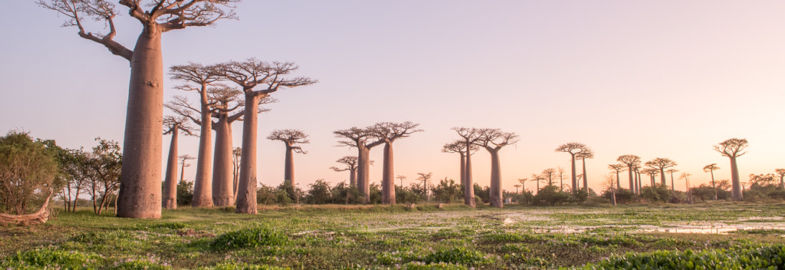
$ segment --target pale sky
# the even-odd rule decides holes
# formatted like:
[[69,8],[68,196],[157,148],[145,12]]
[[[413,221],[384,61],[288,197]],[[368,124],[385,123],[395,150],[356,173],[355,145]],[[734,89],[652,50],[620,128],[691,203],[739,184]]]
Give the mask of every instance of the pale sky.
[[[378,121],[415,121],[426,131],[395,142],[395,174],[414,179],[417,172],[433,172],[435,180],[447,177],[458,180],[458,155],[441,153],[442,145],[457,138],[450,127],[498,128],[520,134],[520,142],[501,151],[503,187],[512,191],[518,179],[554,166],[569,170],[569,154],[553,152],[559,144],[575,141],[591,146],[596,158],[587,161],[591,188],[597,189],[618,155],[635,154],[647,161],[660,156],[678,161],[678,169],[692,173],[691,184],[707,182],[709,176],[700,169],[706,164],[719,163],[718,179],[729,179],[728,160],[712,150],[712,145],[734,136],[750,140],[749,153],[738,160],[743,182],[749,173],[768,173],[785,166],[784,124],[785,114],[785,1],[499,1],[439,0],[370,1],[366,0],[306,1],[302,0],[272,1],[246,0],[238,6],[239,21],[221,21],[213,26],[164,33],[164,67],[191,62],[206,64],[256,57],[265,61],[293,61],[301,67],[299,73],[320,80],[317,85],[281,91],[273,96],[280,101],[269,106],[272,111],[260,115],[259,168],[262,183],[276,186],[283,182],[283,144],[264,139],[274,129],[299,128],[312,136],[307,155],[295,156],[296,181],[301,189],[321,177],[332,183],[348,180],[347,174],[328,170],[340,156],[357,154],[353,149],[338,147],[332,131],[355,126],[364,127]],[[122,141],[129,72],[127,61],[109,53],[105,48],[77,36],[76,29],[60,27],[64,19],[28,0],[8,0],[0,11],[0,78],[3,82],[0,104],[0,133],[16,130],[29,131],[33,137],[52,139],[69,148],[92,147],[96,136]],[[118,20],[118,41],[131,48],[140,27],[121,10]],[[474,180],[482,185],[489,185],[489,155],[483,150],[473,156]],[[196,156],[197,138],[181,139],[181,153]],[[175,95],[197,96],[172,89],[178,83],[166,80],[166,101]],[[380,182],[381,166],[371,166],[371,182]],[[241,123],[234,124],[235,146],[240,144]],[[372,160],[381,161],[382,146],[372,150]],[[194,166],[186,170],[186,179],[193,179]],[[165,136],[163,158],[167,155],[169,136]],[[527,189],[534,190],[534,183],[527,183]]]

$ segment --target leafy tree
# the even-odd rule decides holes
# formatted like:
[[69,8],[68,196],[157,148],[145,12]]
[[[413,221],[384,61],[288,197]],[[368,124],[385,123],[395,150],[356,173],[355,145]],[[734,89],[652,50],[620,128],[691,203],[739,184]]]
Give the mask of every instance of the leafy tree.
[[449,179],[445,177],[435,186],[431,188],[433,195],[435,200],[439,202],[450,203],[454,201],[460,201],[462,196],[462,187],[455,183],[454,179]]
[[49,196],[55,189],[59,189],[56,185],[55,177],[58,173],[58,166],[53,149],[47,149],[47,145],[40,140],[33,140],[27,133],[12,131],[0,138],[0,209],[4,212],[20,215],[25,213],[36,201]]
[[191,205],[191,204],[193,197],[193,182],[184,181],[180,181],[177,185],[177,198],[176,202],[177,202],[179,206],[184,206]]
[[564,192],[560,192],[556,186],[552,185],[547,185],[542,189],[533,197],[533,201],[535,205],[551,205],[551,206],[568,202],[572,196],[568,193]]
[[100,215],[103,209],[107,208],[113,200],[110,198],[116,198],[116,192],[119,188],[120,182],[120,176],[122,165],[122,153],[118,142],[110,140],[106,140],[99,137],[95,139],[99,144],[92,149],[92,154],[88,166],[92,171],[92,176],[90,179],[89,191],[90,190],[94,213]]
[[323,179],[318,179],[313,183],[309,185],[310,187],[305,197],[305,202],[312,204],[326,204],[332,202],[333,196],[331,192],[331,188],[327,182]]

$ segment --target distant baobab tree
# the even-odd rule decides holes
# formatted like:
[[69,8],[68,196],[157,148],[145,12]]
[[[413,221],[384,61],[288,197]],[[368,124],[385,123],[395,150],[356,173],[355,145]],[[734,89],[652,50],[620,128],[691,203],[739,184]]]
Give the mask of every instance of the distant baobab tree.
[[642,186],[641,177],[641,171],[642,167],[640,163],[637,163],[633,168],[635,179],[635,193],[639,195],[640,195]]
[[[462,140],[458,140],[452,143],[446,144],[443,147],[442,152],[449,153],[458,153],[460,156],[460,175],[461,185],[466,188],[466,159],[467,154],[464,142]],[[470,147],[470,152],[476,151],[478,147],[472,144]]]
[[190,160],[194,160],[195,158],[189,155],[182,155],[178,158],[181,160],[181,171],[179,183],[184,181],[184,168],[186,167],[190,167],[190,164],[188,164],[189,159]]
[[232,150],[233,178],[233,198],[236,198],[237,188],[238,185],[240,161],[242,153],[242,151],[241,147],[236,147]]
[[532,174],[531,178],[527,179],[529,180],[533,180],[536,184],[536,187],[537,195],[541,189],[540,186],[540,182],[546,179],[541,175],[537,174]]
[[[175,87],[180,90],[195,92],[199,95],[199,102],[200,106],[198,108],[188,107],[193,109],[199,116],[198,121],[194,120],[201,127],[200,131],[196,170],[196,175],[194,181],[194,194],[192,202],[193,207],[213,207],[212,192],[212,168],[211,163],[213,159],[212,138],[212,119],[213,107],[216,103],[208,97],[208,90],[212,84],[219,80],[219,76],[206,67],[199,64],[192,63],[187,65],[178,65],[170,67],[170,75],[172,79],[184,81],[186,83]],[[185,99],[180,100],[186,104]]]
[[256,194],[257,182],[257,147],[258,117],[259,105],[262,100],[282,88],[291,88],[309,85],[317,82],[307,77],[288,77],[299,68],[292,63],[281,63],[277,62],[269,63],[254,59],[250,59],[240,62],[235,61],[214,66],[214,71],[218,73],[222,78],[237,84],[241,89],[244,95],[244,107],[241,166],[236,201],[236,213],[256,214],[257,210]]
[[399,175],[396,177],[399,181],[399,184],[400,188],[403,188],[404,184],[403,183],[405,179],[406,181],[407,177],[403,175]]
[[333,133],[340,138],[346,139],[338,142],[340,145],[357,148],[358,152],[357,184],[360,192],[363,196],[362,200],[365,204],[370,202],[370,189],[369,172],[370,162],[369,153],[372,148],[382,144],[384,141],[374,137],[369,128],[361,128],[354,127],[347,129],[334,131]]
[[[616,190],[614,187],[614,180],[612,175],[608,175],[607,177],[606,175],[606,183],[611,192],[611,202],[612,206],[616,206],[617,205],[616,194]],[[619,177],[619,173],[617,170],[616,175],[617,179],[616,179],[615,183],[618,187],[619,182],[618,177]]]
[[564,182],[563,184],[564,169],[562,167],[558,167],[558,170],[560,182],[559,191],[562,192],[563,192]]
[[397,139],[409,137],[411,134],[422,131],[422,129],[418,129],[419,124],[407,121],[402,123],[386,122],[377,123],[371,128],[372,136],[384,142],[384,155],[382,181],[382,204],[396,204],[394,181],[393,183],[394,170],[393,144]]
[[713,172],[714,170],[718,170],[719,168],[716,163],[712,163],[703,167],[704,172],[710,172],[711,178],[712,187],[714,190],[714,200],[718,200],[718,191],[716,186],[715,179]]
[[349,185],[354,188],[357,187],[357,175],[358,161],[357,157],[353,156],[345,156],[335,161],[345,166],[341,167],[331,167],[329,168],[337,172],[345,171],[349,171]]
[[656,158],[652,160],[645,163],[645,165],[654,168],[658,169],[661,177],[661,184],[664,188],[667,184],[665,173],[665,169],[671,168],[677,166],[676,162],[667,158]]
[[785,188],[785,169],[780,168],[775,170],[776,172],[780,177],[780,186],[781,188]]
[[[128,8],[128,14],[140,22],[141,30],[133,50],[128,48],[115,40],[117,31],[114,19],[118,14],[114,4],[104,0],[36,0],[38,5],[56,12],[66,17],[65,26],[77,27],[79,36],[104,46],[111,53],[130,61],[130,78],[123,149],[123,159],[120,180],[121,184],[116,207],[118,217],[147,218],[160,218],[162,205],[161,186],[161,172],[163,101],[162,33],[194,26],[208,26],[221,19],[234,17],[233,4],[236,0],[190,0],[186,1],[154,0],[120,0],[119,4]],[[84,28],[92,21],[103,22],[109,29],[106,34],[92,32]]]
[[680,175],[681,180],[682,179],[685,180],[685,191],[687,194],[689,203],[693,203],[692,193],[691,193],[689,181],[689,176],[691,176],[691,174],[684,172]]
[[620,172],[625,170],[625,165],[623,164],[609,164],[609,167],[610,169],[615,171],[616,175],[616,185],[617,189],[620,189],[621,188],[620,183]]
[[671,190],[674,191],[675,191],[674,178],[674,173],[680,171],[676,169],[670,169],[665,172],[668,172],[670,174],[671,178]]
[[645,168],[640,171],[641,173],[649,175],[651,184],[651,187],[654,188],[656,187],[656,176],[659,172],[659,168],[649,167],[647,168]]
[[720,143],[714,146],[714,150],[729,158],[730,160],[732,183],[732,198],[736,201],[740,201],[743,199],[743,195],[739,178],[739,174],[737,164],[737,158],[745,154],[744,150],[748,145],[748,141],[745,139],[735,138],[731,138]]
[[626,165],[629,173],[629,183],[630,191],[635,191],[635,186],[634,180],[633,178],[635,173],[635,169],[634,168],[639,165],[641,161],[639,156],[635,155],[626,155],[618,156],[617,161],[622,163],[622,164]]
[[571,154],[571,171],[572,189],[572,193],[576,194],[578,190],[577,174],[575,161],[576,159],[576,155],[589,149],[587,146],[581,143],[573,142],[561,145],[555,149],[556,152],[565,152]]
[[491,154],[491,179],[490,196],[491,206],[502,208],[503,206],[503,200],[500,163],[499,152],[505,146],[517,143],[519,137],[515,133],[509,132],[504,132],[498,129],[482,129],[478,140],[476,144],[486,149]]
[[582,173],[583,177],[582,179],[583,183],[583,187],[587,193],[587,195],[589,191],[588,184],[588,177],[586,167],[586,159],[590,159],[594,157],[592,150],[590,148],[586,147],[583,151],[575,155],[576,158],[580,158],[580,159],[582,163]]
[[478,146],[475,144],[480,138],[480,130],[473,128],[456,127],[452,129],[462,138],[458,139],[464,144],[466,156],[465,164],[465,168],[464,200],[465,204],[471,207],[476,207],[476,203],[474,197],[474,185],[472,177],[471,156],[472,148]]
[[294,164],[293,153],[300,153],[304,154],[307,153],[303,150],[301,145],[309,143],[308,136],[303,131],[294,129],[286,129],[282,130],[274,130],[268,137],[269,140],[275,140],[283,142],[285,146],[285,155],[284,178],[284,186],[294,189],[295,188],[294,169]]
[[167,162],[166,172],[164,184],[163,199],[163,208],[174,209],[177,207],[177,185],[178,145],[178,140],[179,130],[189,135],[192,135],[191,128],[186,124],[187,119],[183,117],[166,116],[163,120],[163,123],[166,128],[164,135],[171,134],[171,139]]
[[426,173],[418,173],[418,175],[417,180],[422,181],[423,185],[424,199],[426,202],[429,201],[429,196],[428,189],[429,191],[428,185],[428,181],[432,178],[432,174],[433,173],[430,172]]
[[555,175],[556,171],[556,170],[552,168],[548,168],[548,169],[543,170],[542,174],[546,177],[548,181],[548,185],[551,186],[553,185],[553,176]]

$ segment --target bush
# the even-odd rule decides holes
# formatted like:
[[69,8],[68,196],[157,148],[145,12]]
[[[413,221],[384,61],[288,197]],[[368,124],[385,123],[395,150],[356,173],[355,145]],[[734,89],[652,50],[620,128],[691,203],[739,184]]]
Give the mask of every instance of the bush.
[[[615,189],[616,200],[618,204],[621,204],[633,202],[636,196],[631,190],[627,189],[617,189],[616,191]],[[603,191],[602,197],[607,199],[610,200],[612,195],[610,189]]]
[[[539,191],[533,198],[533,204],[538,205],[551,205],[551,206],[568,202],[571,198],[571,194],[567,192],[560,192],[556,186],[548,185]],[[580,193],[587,194],[584,192],[578,192]]]
[[436,251],[424,257],[423,260],[426,264],[439,263],[450,263],[468,265],[477,265],[489,263],[490,261],[482,252],[470,250],[462,247],[457,248],[445,249]]
[[317,179],[314,183],[310,184],[310,188],[305,197],[305,202],[311,204],[326,204],[332,202],[332,198],[331,189],[329,185],[326,181],[322,179]]
[[658,251],[647,253],[632,253],[619,257],[614,257],[598,263],[585,265],[582,269],[781,269],[785,268],[785,245],[780,244],[771,246],[749,247],[742,247],[727,249],[696,251],[689,250],[685,251]]
[[653,188],[649,186],[641,188],[640,193],[641,191],[641,198],[642,198],[649,202],[667,202],[671,201],[672,196],[672,192],[665,187],[659,185]]
[[183,206],[191,205],[191,204],[193,197],[193,182],[181,181],[177,184],[177,204]]
[[438,202],[449,203],[456,201],[463,201],[463,185],[456,184],[454,180],[450,179],[444,178],[435,186],[431,188],[433,199]]
[[40,140],[35,141],[26,133],[12,131],[0,138],[0,211],[19,215],[24,214],[32,208],[36,209],[41,206],[34,206],[35,201],[39,201],[46,197],[51,191],[60,189],[55,184],[55,177],[58,173],[58,166],[55,155],[56,150],[53,142],[49,141],[45,143]]
[[484,187],[482,187],[478,184],[474,183],[474,189],[475,197],[481,199],[483,203],[489,203],[490,201],[490,189],[488,186]]
[[38,249],[24,252],[17,252],[16,255],[6,257],[0,264],[0,268],[5,269],[32,269],[50,267],[60,269],[73,269],[94,268],[103,264],[103,258],[95,254],[89,253],[83,253],[72,251],[68,251],[45,249]]
[[283,245],[288,242],[288,237],[280,232],[271,229],[267,227],[256,227],[252,228],[244,229],[223,234],[217,237],[210,245],[214,250],[223,250],[243,248],[263,246],[274,246]]

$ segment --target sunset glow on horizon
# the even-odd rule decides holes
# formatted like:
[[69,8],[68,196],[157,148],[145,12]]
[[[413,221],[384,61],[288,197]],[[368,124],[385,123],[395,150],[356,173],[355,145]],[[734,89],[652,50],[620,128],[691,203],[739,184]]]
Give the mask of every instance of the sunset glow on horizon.
[[[565,183],[569,183],[570,154],[553,151],[562,143],[582,142],[594,150],[594,158],[586,161],[590,188],[600,193],[619,155],[636,154],[645,162],[660,157],[677,161],[676,190],[686,189],[678,174],[689,173],[691,187],[710,182],[702,167],[717,162],[717,180],[730,179],[729,161],[712,147],[729,138],[746,138],[750,145],[745,156],[738,158],[742,182],[751,174],[771,173],[785,166],[785,126],[780,123],[785,116],[785,1],[656,1],[652,2],[606,1],[393,1],[243,1],[238,7],[239,20],[222,21],[213,26],[166,33],[163,42],[165,68],[192,62],[206,65],[252,57],[266,61],[291,61],[300,67],[296,74],[319,80],[314,85],[282,90],[272,96],[278,101],[259,117],[258,174],[262,185],[277,186],[283,183],[284,145],[266,138],[275,129],[300,129],[310,136],[310,143],[303,146],[307,153],[294,155],[296,181],[302,190],[319,178],[332,183],[348,181],[348,173],[330,170],[339,157],[355,155],[357,150],[341,146],[332,131],[387,121],[419,123],[423,131],[395,142],[395,175],[407,176],[406,185],[414,183],[418,172],[433,172],[432,184],[446,177],[459,182],[459,155],[441,152],[442,146],[458,138],[452,127],[497,128],[520,135],[519,142],[500,151],[503,189],[513,192],[518,181],[549,168],[564,168]],[[0,132],[27,130],[33,137],[56,140],[60,146],[92,148],[95,136],[122,142],[128,92],[128,62],[77,36],[75,29],[59,27],[63,19],[29,1],[9,1],[0,12],[4,42],[0,43],[0,75],[5,83],[0,106]],[[490,164],[488,152],[480,148],[472,157],[474,182],[489,186]],[[118,42],[132,45],[140,26],[125,14],[118,16]],[[381,183],[382,146],[371,149],[371,183]],[[167,78],[165,82],[165,103],[179,95],[197,101],[196,94],[175,89],[181,82]],[[198,137],[181,137],[179,153],[196,156]],[[240,147],[242,123],[233,124],[233,147]],[[162,156],[165,163],[170,136],[165,136]],[[185,170],[185,179],[193,179],[195,165]],[[622,187],[627,187],[626,172],[621,175]],[[648,186],[648,176],[642,175],[642,185]],[[535,183],[526,182],[526,189],[534,190]]]

